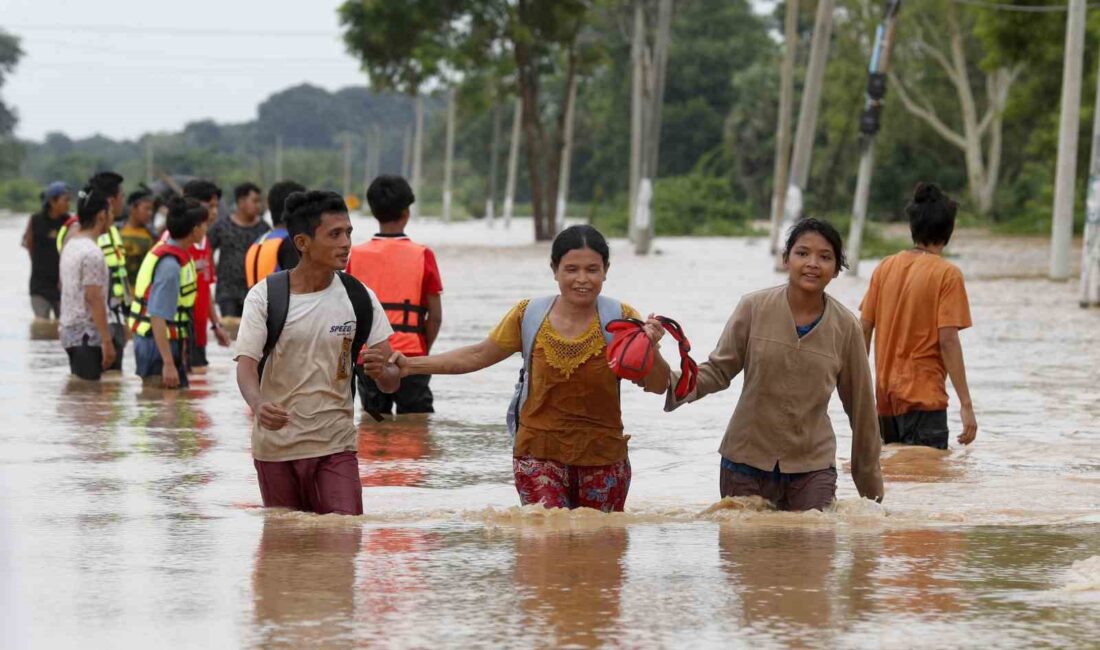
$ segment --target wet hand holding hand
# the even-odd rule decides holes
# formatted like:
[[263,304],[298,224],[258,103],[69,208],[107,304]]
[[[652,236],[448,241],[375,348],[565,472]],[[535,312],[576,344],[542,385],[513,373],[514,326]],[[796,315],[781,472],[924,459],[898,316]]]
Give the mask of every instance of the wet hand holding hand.
[[407,366],[407,361],[401,352],[393,352],[388,358],[384,351],[372,348],[367,348],[360,353],[359,361],[365,373],[376,381],[381,380],[386,370],[400,372],[403,366]]
[[269,430],[277,430],[281,429],[289,423],[290,415],[287,410],[277,404],[270,402],[263,402],[255,411],[258,419],[262,427]]

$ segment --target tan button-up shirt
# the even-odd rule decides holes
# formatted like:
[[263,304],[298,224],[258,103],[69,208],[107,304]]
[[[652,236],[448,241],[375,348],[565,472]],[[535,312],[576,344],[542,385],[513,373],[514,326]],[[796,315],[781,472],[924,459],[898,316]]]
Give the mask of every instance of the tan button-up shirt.
[[832,391],[837,389],[853,430],[851,457],[853,479],[861,496],[872,499],[884,495],[879,460],[881,447],[870,366],[859,321],[849,310],[826,294],[826,307],[820,322],[800,340],[783,285],[745,295],[734,311],[707,362],[700,364],[696,390],[680,402],[674,402],[670,389],[666,411],[727,388],[738,372],[745,372],[742,392],[719,449],[724,458],[770,472],[777,466],[782,473],[799,473],[835,467],[836,439],[827,410]]

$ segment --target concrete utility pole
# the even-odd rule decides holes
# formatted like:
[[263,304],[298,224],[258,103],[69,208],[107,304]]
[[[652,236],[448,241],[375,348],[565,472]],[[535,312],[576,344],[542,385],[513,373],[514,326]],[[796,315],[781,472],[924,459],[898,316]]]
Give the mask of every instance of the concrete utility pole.
[[641,0],[637,0],[635,6],[635,30],[632,52],[636,57],[634,63],[635,78],[632,111],[632,152],[631,169],[632,175],[631,230],[635,254],[648,254],[654,233],[654,219],[650,218],[649,205],[641,205],[643,184],[650,187],[644,194],[651,201],[653,183],[657,174],[659,156],[660,126],[670,35],[672,12],[672,0],[659,0],[653,51],[646,46],[645,19]]
[[567,100],[568,104],[564,122],[563,140],[559,170],[559,176],[558,193],[555,208],[555,219],[554,224],[555,234],[565,229],[565,220],[571,171],[571,159],[574,133],[575,109],[578,79],[575,73],[571,80]]
[[791,148],[791,127],[794,89],[794,65],[798,47],[798,0],[787,0],[785,23],[785,49],[781,69],[779,113],[777,122],[775,164],[773,176],[773,194],[771,206],[770,249],[771,255],[776,253],[780,228],[782,224],[786,191],[788,183]]
[[[1082,308],[1100,305],[1100,110],[1094,110],[1094,119],[1090,168],[1086,204],[1086,217],[1081,264],[1080,293],[1080,304]],[[1096,101],[1095,106],[1100,108],[1100,73],[1098,71]]]
[[521,133],[521,127],[523,107],[521,98],[517,97],[515,103],[506,182],[505,199],[503,209],[504,228],[510,228],[513,212]]
[[283,180],[283,139],[282,135],[276,135],[275,153],[274,170],[274,174],[276,182]]
[[151,135],[147,135],[146,138],[145,154],[146,172],[146,183],[151,186],[155,180],[154,159],[154,153],[153,140]]
[[343,171],[342,178],[342,183],[343,195],[346,199],[351,196],[351,165],[352,159],[351,134],[345,133],[342,137]]
[[489,188],[485,216],[489,227],[495,227],[495,201],[497,194],[499,159],[499,152],[502,124],[502,108],[498,102],[493,108],[493,127],[490,152]]
[[367,194],[372,177],[371,174],[371,163],[374,152],[371,130],[366,130],[363,135],[364,141],[364,171],[362,188],[363,194],[362,204],[365,211],[367,203]]
[[403,134],[402,147],[402,170],[401,174],[408,180],[411,176],[412,142],[411,128],[407,127]]
[[1077,141],[1078,137],[1086,12],[1086,0],[1070,0],[1067,15],[1058,153],[1056,167],[1055,192],[1052,221],[1050,280],[1067,280],[1070,273],[1070,253],[1072,246],[1072,233],[1076,167]]
[[643,100],[645,80],[645,37],[646,27],[643,0],[634,0],[634,20],[631,50],[632,74],[631,107],[631,154],[629,174],[628,219],[629,223],[628,234],[632,242],[636,242],[637,234],[634,225],[639,182],[641,175],[643,140]]
[[446,124],[445,158],[444,165],[443,210],[443,221],[450,222],[452,215],[452,180],[455,132],[455,114],[456,110],[455,91],[452,87],[448,93],[448,100]]
[[411,188],[418,201],[409,207],[412,218],[420,216],[419,203],[421,199],[419,195],[421,182],[422,166],[423,127],[424,117],[423,96],[418,92],[415,99],[415,128],[413,142],[412,171]]
[[[830,43],[833,18],[834,0],[819,0],[811,43],[811,48],[792,155],[788,188],[794,187],[796,192],[803,193],[807,187],[812,158],[812,153],[820,100]],[[785,231],[791,224],[793,216],[788,208],[781,231]],[[783,267],[778,245],[776,255],[776,269]],[[788,189],[788,195],[792,192]]]
[[848,243],[848,261],[851,275],[858,276],[863,230],[866,218],[873,167],[875,135],[879,129],[883,101],[886,91],[886,76],[901,0],[891,0],[886,9],[883,21],[877,29],[868,72],[868,82],[864,109],[860,119],[860,136],[861,156]]

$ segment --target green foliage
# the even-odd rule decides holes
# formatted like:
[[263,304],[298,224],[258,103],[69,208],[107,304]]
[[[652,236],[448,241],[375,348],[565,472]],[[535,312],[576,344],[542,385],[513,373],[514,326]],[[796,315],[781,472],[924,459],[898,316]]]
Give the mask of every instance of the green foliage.
[[655,185],[652,208],[657,234],[662,235],[725,235],[744,234],[749,230],[747,224],[751,214],[750,208],[740,201],[728,179],[692,174],[658,179]]
[[41,206],[40,195],[42,188],[35,182],[28,179],[17,178],[0,181],[0,206],[17,212],[31,212],[36,210]]
[[[18,38],[0,29],[0,87],[2,87],[6,76],[14,70],[23,54]],[[17,115],[2,102],[0,102],[0,136],[5,136],[11,134],[17,121]]]

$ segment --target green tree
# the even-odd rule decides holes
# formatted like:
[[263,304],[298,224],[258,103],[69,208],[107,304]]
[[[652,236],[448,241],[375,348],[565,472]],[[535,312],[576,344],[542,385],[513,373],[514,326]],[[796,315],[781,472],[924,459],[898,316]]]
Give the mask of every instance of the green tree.
[[[25,151],[22,146],[11,138],[17,119],[16,113],[0,99],[0,179],[17,175]],[[23,54],[18,38],[0,30],[0,89],[7,77],[15,68]]]
[[[361,59],[375,86],[407,92],[418,92],[426,83],[448,84],[461,75],[485,73],[508,76],[509,67],[504,65],[502,53],[509,54],[516,92],[523,102],[524,147],[537,239],[550,239],[557,191],[564,116],[568,109],[568,88],[573,76],[579,74],[583,60],[577,39],[596,2],[592,0],[481,0],[462,2],[447,0],[413,0],[397,3],[380,0],[348,0],[338,9],[348,50]],[[547,102],[542,90],[556,74],[564,78],[560,102]]]

